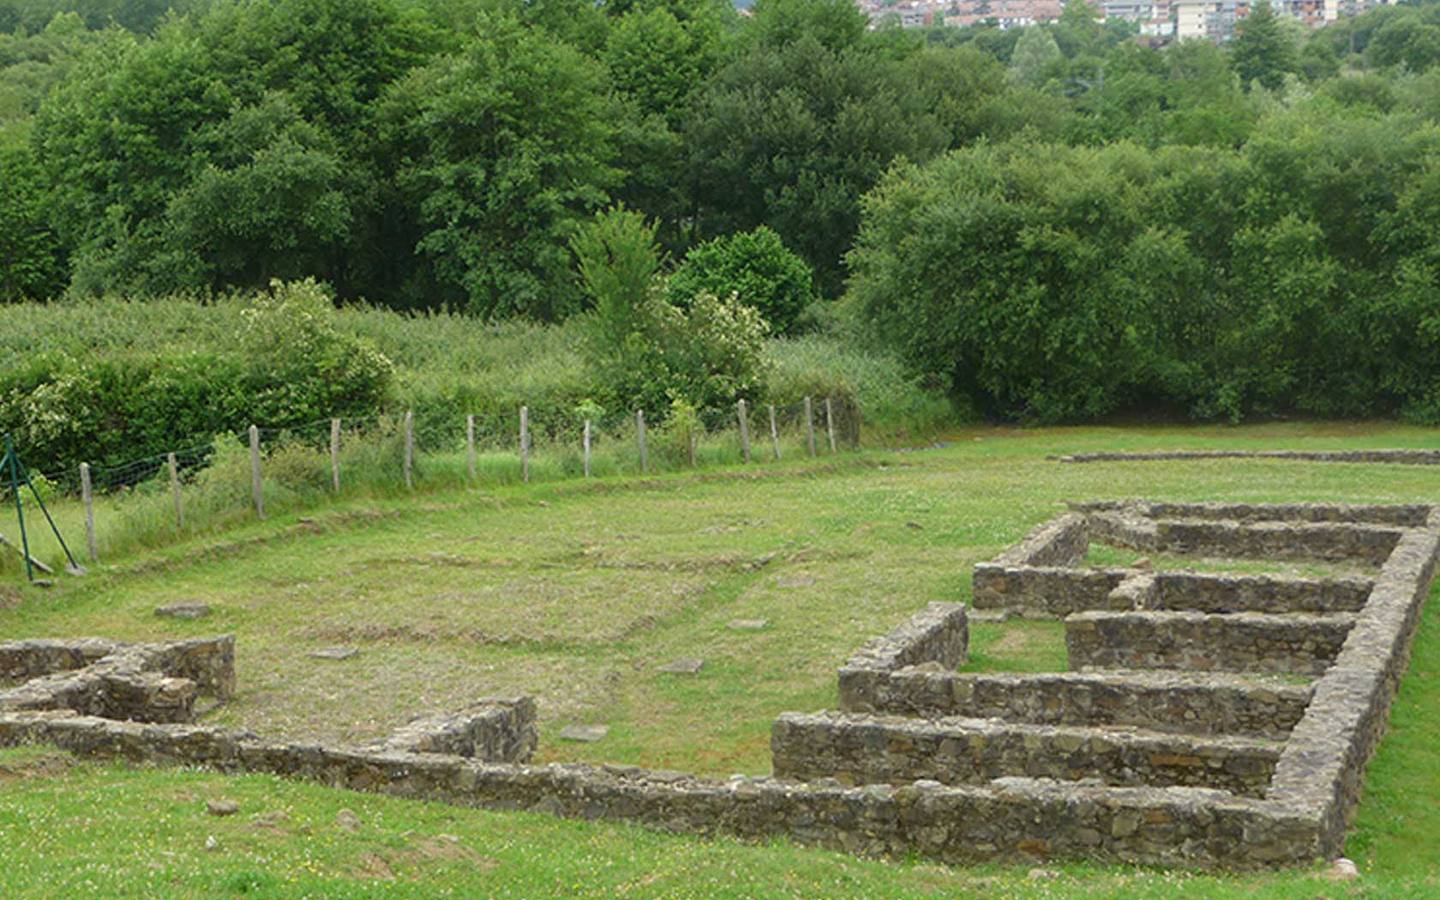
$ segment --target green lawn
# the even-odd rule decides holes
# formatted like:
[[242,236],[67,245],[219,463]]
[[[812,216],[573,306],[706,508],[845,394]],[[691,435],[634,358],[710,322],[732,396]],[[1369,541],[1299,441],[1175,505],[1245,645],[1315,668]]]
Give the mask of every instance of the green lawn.
[[[767,772],[769,723],[778,712],[833,707],[835,668],[866,639],[891,628],[932,599],[967,599],[970,569],[1073,500],[1142,497],[1174,500],[1440,502],[1440,470],[1424,467],[1330,465],[1236,460],[1060,465],[1049,454],[1118,449],[1436,446],[1434,431],[1390,426],[1285,425],[1250,428],[977,430],[951,436],[950,447],[637,480],[565,481],[344,503],[129,558],[45,591],[21,588],[0,615],[4,637],[91,634],[142,640],[233,631],[239,638],[240,696],[204,720],[278,736],[360,740],[380,735],[416,714],[452,709],[479,695],[526,691],[541,705],[541,760],[621,762],[723,775]],[[1421,896],[1440,894],[1440,813],[1432,799],[1440,782],[1440,624],[1428,616],[1348,848],[1365,874],[1357,886],[1337,886],[1292,873],[1219,879],[1064,866],[1059,881],[1029,881],[1025,867],[965,869],[871,862],[785,846],[759,847],[356,795],[261,778],[77,764],[42,749],[0,753],[0,894],[84,891],[87,880],[104,893],[300,892],[754,894],[1173,895],[1342,896],[1352,891]],[[1056,622],[973,623],[971,669],[1041,671],[1065,668],[1063,634]],[[154,607],[181,600],[209,602],[216,614],[195,624],[155,619]],[[560,742],[559,728],[579,722],[607,724],[610,734],[595,745]],[[223,820],[206,816],[203,799],[223,795],[241,800],[242,814]],[[706,660],[699,676],[662,675],[656,667],[682,656]],[[339,663],[310,659],[309,651],[336,644],[355,646],[360,655]],[[353,834],[333,822],[341,807],[356,811],[365,825]],[[762,632],[732,631],[727,621],[767,618]]]

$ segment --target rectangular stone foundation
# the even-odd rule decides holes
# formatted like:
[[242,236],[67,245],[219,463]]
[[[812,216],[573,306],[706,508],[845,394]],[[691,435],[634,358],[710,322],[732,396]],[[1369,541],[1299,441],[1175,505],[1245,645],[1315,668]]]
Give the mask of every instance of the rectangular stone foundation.
[[996,779],[1015,776],[1070,781],[1093,778],[1110,785],[1207,787],[1256,798],[1263,795],[1280,752],[1279,743],[1248,738],[1178,735],[1135,730],[1031,725],[979,719],[924,720],[832,714],[783,714],[774,724],[771,743],[775,776],[800,780],[833,778],[845,784],[908,783],[923,778],[946,784],[985,784]]
[[1183,612],[1128,613],[1090,612],[1074,614],[1065,620],[1067,650],[1071,669],[1157,668],[1202,671],[1257,672],[1320,676],[1333,662],[1355,621],[1354,615],[1272,615],[1248,613],[1225,615]]
[[[334,787],[497,809],[526,810],[583,819],[626,821],[662,830],[766,840],[777,838],[865,855],[918,856],[946,863],[1057,858],[1170,866],[1240,869],[1304,864],[1338,855],[1370,756],[1380,738],[1440,552],[1440,510],[1431,510],[1422,528],[1405,531],[1381,569],[1364,608],[1354,615],[1330,616],[1348,627],[1341,650],[1312,688],[1313,697],[1277,758],[1264,800],[1204,787],[1125,787],[1019,776],[1000,777],[981,785],[943,785],[926,778],[904,786],[876,783],[848,789],[830,778],[809,782],[736,776],[724,781],[618,766],[535,766],[483,762],[458,755],[267,742],[247,733],[184,725],[149,725],[83,716],[63,709],[40,713],[0,710],[0,745],[43,742],[78,754],[303,778]],[[955,604],[927,611],[852,659],[842,673],[842,688],[849,697],[908,703],[914,689],[931,703],[942,689],[952,691],[945,703],[961,703],[958,676],[944,669],[963,653],[964,608]],[[1290,617],[1151,612],[1127,615],[1214,618],[1232,623]],[[1146,733],[1136,740],[1199,742],[1194,736]],[[1132,575],[1132,599],[1155,596]],[[1088,729],[1088,740],[1111,740],[1114,731]],[[1270,703],[1258,693],[1243,693],[1242,705]],[[1045,695],[1026,694],[1022,706],[1037,702],[1048,711]],[[1076,730],[1050,729],[1073,743]],[[1328,507],[1303,521],[1327,521]],[[1162,757],[1153,766],[1190,764]],[[1096,702],[1090,709],[1110,715],[1106,702]],[[1045,742],[1031,725],[1031,744]],[[1073,551],[1073,530],[1061,543]]]
[[992,718],[1046,725],[1106,726],[1115,725],[1194,734],[1229,734],[1276,739],[1286,737],[1304,713],[1313,688],[1263,678],[1257,680],[1226,673],[1135,672],[1116,673],[1104,672],[1025,674],[967,674],[908,668],[889,673],[843,669],[840,675],[840,708],[846,712],[936,718],[951,717]]

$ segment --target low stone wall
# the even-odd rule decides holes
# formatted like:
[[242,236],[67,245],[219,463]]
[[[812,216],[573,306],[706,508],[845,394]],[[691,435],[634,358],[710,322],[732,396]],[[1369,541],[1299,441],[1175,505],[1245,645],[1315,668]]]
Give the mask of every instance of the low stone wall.
[[1002,609],[1019,616],[1063,618],[1074,613],[1095,610],[1109,611],[1154,610],[1214,612],[1318,613],[1359,611],[1366,601],[1375,580],[1359,576],[1328,579],[1316,579],[1277,575],[1238,575],[1172,571],[1152,572],[1127,568],[1084,568],[1001,566],[991,563],[976,564],[972,581],[972,603],[976,609]]
[[944,668],[953,669],[966,662],[968,649],[968,621],[965,604],[932,602],[922,611],[888,634],[871,640],[846,662],[844,669],[864,669],[886,671],[924,663],[935,663]]
[[1155,668],[1203,671],[1256,672],[1320,675],[1332,664],[1356,618],[1351,615],[1273,615],[1250,613],[1223,615],[1183,612],[1078,613],[1065,619],[1067,652],[1071,669]]
[[94,639],[78,639],[66,641],[25,641],[0,645],[0,659],[5,659],[10,671],[51,672],[0,693],[0,710],[47,710],[64,709],[105,718],[151,722],[191,722],[195,697],[202,692],[221,698],[230,697],[234,688],[234,636],[225,637],[184,641],[162,644],[122,644]]
[[1244,796],[1262,797],[1280,752],[1279,743],[1248,738],[1168,734],[1129,729],[1046,726],[971,719],[922,720],[837,714],[782,714],[773,725],[771,746],[775,776],[803,780],[833,778],[844,784],[905,784],[924,778],[947,784],[984,784],[999,778],[1018,776],[1070,781],[1093,778],[1110,785],[1208,787]]
[[526,762],[532,757],[538,741],[535,719],[536,710],[533,698],[523,696],[512,698],[487,698],[458,713],[422,718],[403,726],[382,743],[383,750],[418,753],[440,753],[497,762]]
[[1425,529],[1408,532],[1382,570],[1370,597],[1328,673],[1315,685],[1315,696],[1278,761],[1268,798],[1322,819],[1322,848],[1327,855],[1337,855],[1343,847],[1345,830],[1359,801],[1365,769],[1387,727],[1389,709],[1408,663],[1413,637],[1440,560],[1440,510],[1431,512]]
[[1008,549],[993,561],[1000,566],[1060,566],[1071,565],[1083,558],[1088,549],[1089,540],[1086,529],[1086,518],[1083,514],[1067,513],[1039,525],[1017,544]]
[[666,831],[730,835],[753,840],[789,839],[797,843],[865,855],[918,856],[957,865],[1001,859],[1065,858],[1192,867],[1252,868],[1310,862],[1319,852],[1315,819],[1268,802],[1203,788],[1108,787],[1025,778],[1002,779],[988,786],[945,786],[926,781],[908,786],[872,785],[856,788],[739,776],[723,781],[613,766],[495,764],[438,754],[386,753],[265,742],[249,734],[185,725],[145,725],[61,714],[0,714],[0,745],[43,742],[82,755],[265,773],[311,780],[330,786],[503,810],[526,810],[579,819],[627,821]]
[[1038,724],[1090,726],[1131,726],[1160,731],[1200,734],[1229,734],[1277,739],[1286,737],[1303,715],[1313,690],[1310,686],[1225,673],[1139,672],[1082,672],[1034,674],[978,674],[928,671],[922,668],[907,668],[890,673],[856,670],[841,673],[840,706],[845,712],[936,718],[952,717],[993,718]]
[[1120,568],[1101,568],[1089,569],[1049,566],[1039,567],[980,563],[975,566],[972,581],[972,603],[976,609],[1004,609],[1021,616],[1063,617],[1075,612],[1094,609],[1129,609],[1129,605],[1111,596],[1113,591],[1127,578],[1134,574],[1135,570]]
[[1314,451],[1279,450],[1275,451],[1170,451],[1148,452],[1104,452],[1066,455],[1058,457],[1058,461],[1065,463],[1208,460],[1215,459],[1264,459],[1286,461],[1341,463],[1427,465],[1440,465],[1440,451],[1407,449],[1384,449],[1380,450]]
[[25,680],[42,676],[84,668],[113,653],[118,646],[115,642],[96,638],[68,640],[28,640],[0,643],[0,680]]
[[1153,549],[1171,553],[1232,558],[1351,560],[1378,566],[1388,559],[1402,533],[1397,527],[1346,523],[1283,523],[1269,522],[1245,523],[1172,519],[1157,520]]
[[1209,612],[1313,613],[1356,612],[1364,606],[1374,585],[1374,579],[1361,577],[1314,579],[1277,575],[1238,575],[1185,572],[1155,572],[1154,589],[1145,608],[1153,610]]
[[1232,521],[1244,523],[1275,522],[1318,523],[1343,523],[1398,526],[1408,528],[1424,527],[1431,507],[1419,504],[1329,504],[1303,503],[1281,504],[1255,504],[1212,502],[1199,503],[1146,502],[1132,505],[1148,517],[1158,519],[1192,519]]

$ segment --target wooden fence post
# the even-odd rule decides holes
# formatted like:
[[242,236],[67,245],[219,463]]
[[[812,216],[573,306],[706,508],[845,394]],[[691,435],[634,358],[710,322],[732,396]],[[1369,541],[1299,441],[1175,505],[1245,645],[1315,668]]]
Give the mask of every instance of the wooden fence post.
[[743,457],[743,461],[748,465],[751,460],[750,440],[746,401],[742,399],[738,401],[737,408]]
[[522,478],[527,484],[530,479],[530,443],[528,406],[521,406],[520,411],[520,451],[522,466]]
[[809,395],[804,398],[804,412],[806,423],[808,451],[810,456],[812,457],[817,456],[814,427],[813,406],[812,399]]
[[80,474],[82,493],[82,497],[85,513],[85,522],[87,542],[89,557],[92,563],[98,563],[98,550],[95,525],[91,476],[89,464],[81,462],[80,467]]
[[468,476],[473,483],[477,478],[477,466],[475,436],[475,416],[471,414],[466,417],[467,466]]
[[257,518],[265,519],[261,465],[259,428],[253,424],[249,430],[249,435],[252,479],[252,492]]
[[826,425],[830,452],[834,455],[837,451],[836,438],[834,428],[832,402],[831,398],[827,396],[825,399],[825,407]]
[[341,418],[331,418],[330,453],[332,476],[332,485],[334,493],[338,494],[341,487],[339,457],[341,426]]
[[769,422],[772,441],[773,456],[776,461],[781,460],[781,454],[775,406],[772,404],[769,405]]
[[591,453],[592,439],[591,420],[587,419],[584,421],[583,440],[583,463],[584,477],[588,478],[591,477]]
[[407,489],[413,489],[414,434],[413,429],[413,411],[407,410],[404,419],[404,478]]
[[182,499],[176,454],[172,452],[167,455],[167,464],[169,472],[177,530],[183,529],[184,524]]
[[637,410],[636,414],[637,436],[640,458],[640,465],[642,474],[648,474],[648,459],[646,441],[646,433],[645,420],[643,410]]

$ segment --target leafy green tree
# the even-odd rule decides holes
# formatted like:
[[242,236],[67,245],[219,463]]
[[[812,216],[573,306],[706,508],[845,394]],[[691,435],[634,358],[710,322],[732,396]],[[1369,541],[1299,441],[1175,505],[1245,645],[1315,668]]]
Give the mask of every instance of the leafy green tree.
[[1102,415],[1122,407],[1167,378],[1165,361],[1174,359],[1164,308],[1203,294],[1204,269],[1182,234],[1150,220],[1163,174],[1151,153],[1120,143],[1099,150],[1020,144],[959,150],[922,167],[896,170],[866,199],[866,221],[852,253],[851,300],[867,328],[922,373],[944,379],[995,415],[1041,421],[1062,421]]
[[701,75],[702,60],[689,33],[667,9],[657,9],[631,12],[617,21],[611,29],[603,58],[611,72],[614,86],[632,98],[643,115],[660,117],[672,126],[678,125],[684,111],[684,103]]
[[802,259],[786,248],[779,235],[764,225],[754,230],[721,237],[693,248],[669,279],[669,294],[683,304],[705,292],[721,298],[736,294],[743,303],[757,309],[778,333],[791,332],[806,309],[816,298],[812,272]]
[[691,298],[685,310],[669,302],[658,274],[662,260],[655,242],[656,227],[639,214],[618,208],[603,213],[577,230],[571,242],[585,290],[593,304],[587,354],[604,405],[622,409],[641,408],[657,418],[675,410],[696,409],[713,421],[731,415],[736,400],[760,398],[765,366],[764,341],[769,327],[758,311],[736,299],[701,293]]
[[16,148],[0,147],[0,223],[4,223],[0,230],[0,302],[10,302],[26,298],[46,299],[56,294],[65,282],[59,242],[46,223],[46,196],[39,170],[26,147]]
[[1233,67],[1245,86],[1257,82],[1267,89],[1277,90],[1283,86],[1286,74],[1298,71],[1297,50],[1291,34],[1276,16],[1268,0],[1257,0],[1249,15],[1237,25],[1231,53]]
[[1054,37],[1046,28],[1031,27],[1024,30],[1012,53],[1009,64],[1011,76],[1019,83],[1033,87],[1038,87],[1051,77],[1055,69],[1064,57]]
[[1414,72],[1423,72],[1440,61],[1440,24],[1425,23],[1417,13],[1406,16],[1392,18],[1376,30],[1366,50],[1366,55],[1372,65],[1380,67],[1401,66]]
[[[901,43],[866,33],[864,16],[849,3],[808,4],[795,0],[760,6],[743,54],[718,70],[698,97],[685,134],[697,208],[696,237],[706,238],[768,225],[815,270],[818,289],[826,296],[837,296],[845,275],[843,257],[858,224],[858,200],[896,158],[926,159],[977,136],[1003,83],[999,67],[973,51],[962,51],[957,64],[927,66],[948,51],[929,49],[907,38]],[[805,30],[807,16],[823,20],[814,34]]]
[[758,0],[753,9],[754,16],[742,39],[749,48],[762,47],[779,48],[805,40],[812,40],[831,52],[839,52],[859,45],[866,36],[868,19],[851,0]]
[[188,0],[0,0],[0,31],[13,32],[21,30],[31,33],[40,31],[59,14],[73,14],[90,29],[101,29],[112,24],[137,33],[148,33],[157,26],[168,13],[185,13],[196,5]]
[[617,198],[659,222],[659,238],[665,246],[678,250],[687,243],[683,224],[693,215],[682,130],[690,109],[692,95],[720,62],[732,14],[709,0],[639,5],[613,20],[602,56],[626,111],[617,121],[617,156],[625,162],[622,182],[612,191]]
[[200,279],[210,286],[262,287],[271,278],[299,278],[309,273],[340,270],[355,214],[353,197],[357,192],[337,147],[324,130],[304,120],[285,95],[272,94],[256,106],[237,109],[227,120],[204,131],[197,143],[206,150],[207,166],[172,198],[167,214],[166,240],[193,253]]
[[576,261],[583,288],[591,303],[591,330],[602,355],[623,346],[630,335],[644,332],[653,325],[653,306],[657,300],[662,257],[655,241],[657,227],[642,215],[617,206],[596,215],[592,221],[577,229],[569,244]]
[[[85,57],[43,103],[34,126],[35,149],[51,185],[51,223],[74,260],[73,288],[82,292],[122,290],[144,294],[186,288],[261,283],[269,274],[316,274],[353,293],[358,282],[373,286],[389,247],[384,229],[388,223],[377,199],[379,176],[374,158],[375,104],[383,88],[430,54],[432,30],[393,0],[241,0],[207,7],[206,12],[164,26],[151,41],[115,36]],[[274,145],[264,150],[249,137],[245,128],[225,126],[240,110],[263,108],[271,94],[283,94],[292,120],[267,138]],[[236,190],[233,222],[204,220]],[[334,222],[341,205],[355,218],[341,231]],[[283,203],[262,196],[266,191],[287,193]],[[242,145],[225,146],[227,134]],[[176,228],[187,243],[177,246]]]
[[416,224],[419,237],[413,249],[428,262],[428,280],[444,297],[478,315],[494,318],[515,315],[554,320],[578,310],[581,300],[571,277],[566,241],[572,228],[606,200],[617,173],[611,168],[614,108],[607,97],[605,70],[597,63],[545,33],[508,18],[489,19],[480,37],[460,54],[442,59],[404,78],[385,99],[381,112],[381,132],[388,158],[398,161],[395,177],[403,210]]

